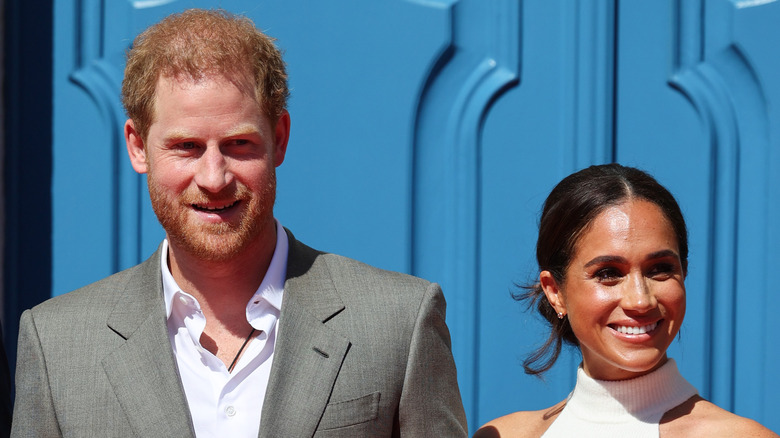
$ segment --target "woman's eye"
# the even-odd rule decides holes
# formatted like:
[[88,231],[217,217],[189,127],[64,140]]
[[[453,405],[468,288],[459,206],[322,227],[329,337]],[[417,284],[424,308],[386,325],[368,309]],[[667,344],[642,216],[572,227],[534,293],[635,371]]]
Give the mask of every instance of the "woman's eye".
[[675,266],[670,263],[659,263],[652,266],[648,273],[648,276],[654,278],[667,278],[671,276],[676,270]]
[[602,282],[607,282],[614,281],[622,277],[622,273],[618,269],[610,267],[602,268],[595,272],[594,277],[595,278]]

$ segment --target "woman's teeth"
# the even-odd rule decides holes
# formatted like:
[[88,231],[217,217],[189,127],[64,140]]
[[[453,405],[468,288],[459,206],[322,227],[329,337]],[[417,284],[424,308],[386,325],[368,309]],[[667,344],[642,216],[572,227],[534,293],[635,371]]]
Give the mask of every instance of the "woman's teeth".
[[658,322],[654,322],[654,323],[639,327],[635,326],[615,326],[615,330],[623,334],[630,334],[634,335],[639,334],[644,334],[653,330],[658,326]]

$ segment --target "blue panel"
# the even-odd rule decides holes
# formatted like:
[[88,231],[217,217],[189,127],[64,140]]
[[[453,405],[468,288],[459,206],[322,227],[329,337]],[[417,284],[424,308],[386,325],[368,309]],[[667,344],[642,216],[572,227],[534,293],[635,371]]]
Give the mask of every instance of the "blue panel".
[[131,171],[120,129],[125,120],[118,99],[124,53],[137,33],[163,16],[188,7],[222,7],[247,14],[283,47],[290,75],[292,132],[286,161],[278,171],[277,217],[304,242],[385,268],[413,273],[443,284],[459,377],[471,431],[491,418],[521,409],[540,409],[561,400],[572,387],[579,354],[566,354],[543,382],[522,374],[521,360],[545,335],[542,323],[510,298],[515,283],[526,283],[536,276],[534,250],[538,214],[546,194],[561,177],[590,164],[615,160],[649,170],[678,197],[690,227],[690,269],[687,281],[688,310],[680,341],[670,349],[688,379],[720,405],[779,429],[780,377],[773,373],[780,351],[771,335],[772,317],[780,312],[780,295],[769,290],[780,278],[770,261],[780,259],[780,118],[772,105],[780,100],[780,59],[775,55],[780,8],[776,2],[680,0],[652,2],[541,0],[332,0],[311,2],[303,0],[56,0],[54,37],[53,244],[52,292],[60,294],[140,261],[154,251],[163,235],[151,209],[144,178]]
[[478,312],[479,306],[479,222],[481,171],[481,150],[479,142],[485,111],[498,96],[517,82],[520,42],[518,5],[515,1],[487,2],[478,0],[459,2],[452,10],[452,42],[431,74],[420,103],[414,147],[414,228],[413,273],[442,283],[449,299],[448,322],[453,339],[453,352],[458,366],[460,387],[467,413],[473,426],[477,426],[477,382],[475,374],[480,358],[473,326],[480,323]]
[[[423,82],[437,57],[450,27],[443,7],[433,3],[387,2],[367,8],[362,2],[334,1],[316,6],[306,2],[267,2],[260,7],[254,2],[223,2],[220,6],[247,13],[263,28],[279,40],[289,66],[293,128],[287,164],[279,169],[278,217],[311,245],[347,254],[388,269],[410,270],[411,163],[412,117]],[[83,154],[70,153],[73,136],[64,136],[55,143],[55,282],[54,293],[61,293],[137,262],[155,248],[162,235],[149,208],[142,177],[134,175],[127,161],[120,129],[124,119],[118,99],[124,53],[135,33],[169,13],[191,6],[213,6],[213,2],[85,2],[80,10],[64,0],[59,5],[62,21],[58,29],[56,92],[57,118],[54,126],[59,133],[83,132],[86,125],[89,136],[81,141]],[[87,260],[60,256],[79,241],[88,256]],[[110,210],[83,218],[87,200]],[[72,196],[77,187],[88,188],[82,207]],[[394,32],[401,22],[407,32]]]
[[353,1],[305,2],[271,2],[256,16],[258,25],[277,38],[285,53],[290,75],[292,132],[285,163],[278,169],[277,217],[301,239],[316,247],[350,256],[387,269],[410,271],[412,187],[411,163],[415,108],[422,85],[448,36],[449,26],[446,10],[429,2],[424,5],[413,2],[379,2],[371,4]]
[[101,38],[94,35],[102,22],[99,18],[87,20],[73,2],[55,2],[54,73],[54,128],[52,193],[53,215],[53,279],[52,290],[56,293],[63,293],[113,272],[116,268],[113,255],[114,241],[113,216],[114,196],[111,182],[116,144],[115,140],[117,127],[114,115],[110,114],[111,103],[106,102],[106,78],[91,61],[99,54],[98,44]]
[[[770,179],[771,153],[767,85],[754,65],[755,60],[774,59],[766,37],[772,27],[768,17],[764,28],[758,27],[758,16],[771,17],[777,5],[747,2],[742,5],[725,2],[678,2],[671,11],[662,11],[655,5],[627,9],[621,17],[620,45],[642,55],[631,59],[622,55],[618,75],[618,159],[647,168],[672,189],[680,201],[688,221],[691,240],[690,272],[688,279],[688,310],[681,344],[674,347],[671,354],[681,360],[684,373],[712,402],[777,429],[776,418],[762,415],[768,395],[777,393],[766,385],[768,356],[776,356],[766,336],[769,320],[763,310],[772,297],[764,274],[771,246],[768,206],[773,204],[769,191],[774,182]],[[745,49],[747,45],[730,33],[740,18],[749,30],[745,36],[752,39],[753,58]],[[675,38],[664,44],[664,22],[671,13],[677,24]],[[671,72],[663,69],[665,59],[673,59]]]
[[[689,270],[687,280],[687,311],[680,337],[681,342],[672,345],[669,355],[677,360],[682,372],[705,396],[709,395],[707,380],[708,364],[709,319],[708,292],[709,255],[712,250],[709,240],[709,214],[710,154],[706,132],[702,132],[702,123],[687,97],[669,84],[675,67],[671,62],[682,53],[692,57],[700,53],[683,36],[689,36],[700,42],[701,34],[691,30],[691,23],[682,18],[696,18],[700,14],[692,13],[682,16],[687,11],[674,8],[672,3],[661,2],[643,3],[621,8],[619,17],[617,86],[616,121],[616,158],[619,162],[640,167],[650,172],[677,197],[689,226]],[[681,30],[674,32],[671,23],[679,23]]]
[[525,311],[524,306],[511,300],[509,292],[521,292],[514,284],[531,284],[538,274],[535,252],[538,219],[544,199],[555,184],[567,174],[591,163],[609,161],[612,155],[611,124],[612,117],[614,4],[604,1],[597,7],[572,6],[568,1],[548,2],[524,2],[523,7],[523,47],[520,85],[498,100],[485,121],[482,145],[482,158],[480,276],[479,390],[477,424],[517,410],[535,410],[550,406],[564,399],[573,386],[579,354],[564,354],[554,368],[545,375],[545,381],[523,374],[522,360],[543,342],[549,332],[534,310]]
[[780,422],[775,409],[780,403],[780,382],[773,372],[780,354],[780,347],[771,330],[780,308],[775,289],[778,278],[778,270],[773,268],[772,261],[777,259],[780,242],[777,232],[780,217],[775,213],[780,201],[778,164],[780,164],[780,114],[770,103],[780,101],[780,82],[777,78],[780,67],[775,42],[780,36],[776,24],[780,18],[780,4],[770,4],[738,7],[733,10],[733,39],[744,59],[745,69],[732,71],[732,76],[740,82],[733,83],[735,104],[739,107],[738,116],[743,147],[740,161],[739,210],[738,286],[735,333],[736,343],[734,382],[735,390],[734,411],[742,415],[759,419],[775,431],[780,429]]

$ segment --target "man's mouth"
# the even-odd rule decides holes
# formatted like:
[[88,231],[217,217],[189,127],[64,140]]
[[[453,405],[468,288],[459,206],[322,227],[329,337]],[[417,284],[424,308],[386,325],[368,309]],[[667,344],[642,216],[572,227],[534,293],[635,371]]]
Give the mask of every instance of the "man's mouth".
[[208,213],[220,213],[228,210],[233,207],[237,205],[240,201],[235,201],[227,205],[219,206],[212,206],[195,204],[191,204],[194,209],[200,211]]

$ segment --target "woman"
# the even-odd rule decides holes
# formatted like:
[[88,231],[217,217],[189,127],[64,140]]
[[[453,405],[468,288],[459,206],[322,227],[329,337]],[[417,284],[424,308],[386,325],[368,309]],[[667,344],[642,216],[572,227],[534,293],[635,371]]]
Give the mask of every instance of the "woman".
[[682,436],[699,437],[778,437],[754,421],[730,413],[703,399],[679,373],[673,360],[667,358],[666,351],[680,329],[685,312],[685,280],[688,254],[687,231],[679,206],[672,195],[651,176],[639,170],[614,163],[585,169],[567,177],[556,186],[546,200],[542,214],[537,245],[537,258],[540,269],[539,280],[520,298],[529,300],[551,325],[551,333],[545,344],[524,362],[526,373],[540,375],[553,366],[564,342],[579,347],[582,357],[575,388],[567,399],[546,410],[514,413],[491,421],[477,431],[475,438],[504,437],[596,437],[629,436],[633,438]]

